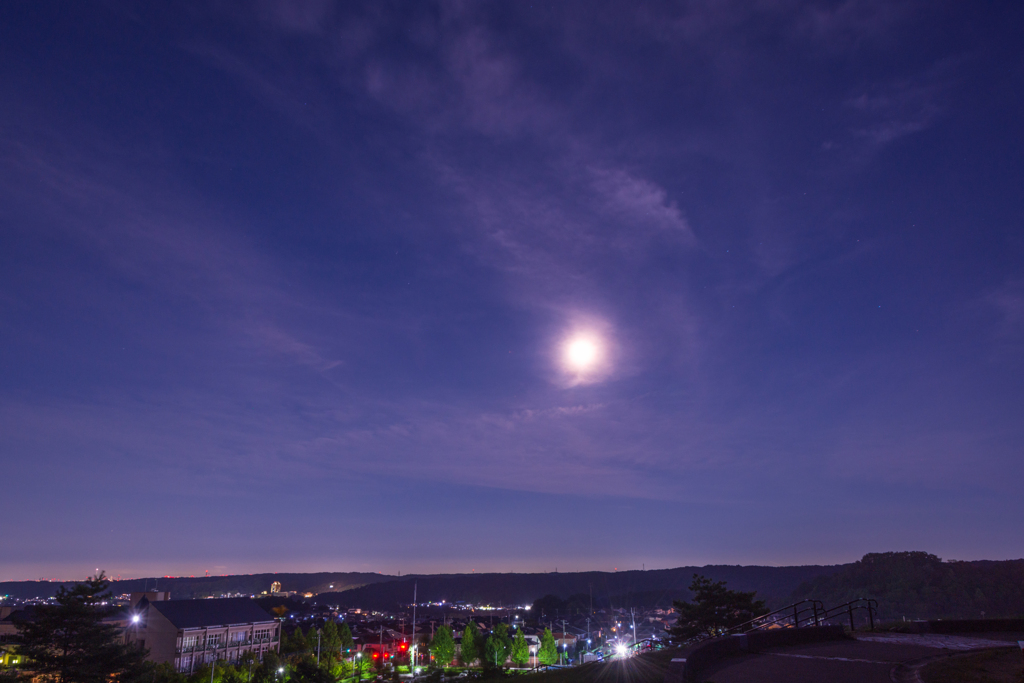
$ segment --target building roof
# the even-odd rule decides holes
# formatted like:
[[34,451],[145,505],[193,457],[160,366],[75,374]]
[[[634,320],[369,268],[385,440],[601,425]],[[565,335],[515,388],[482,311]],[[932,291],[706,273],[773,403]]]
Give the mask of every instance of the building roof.
[[161,614],[179,629],[275,621],[273,617],[264,610],[251,598],[222,598],[220,599],[207,599],[160,601],[149,602],[148,606]]
[[35,621],[36,615],[36,605],[28,605],[16,609],[2,619],[0,621],[17,624],[18,623]]

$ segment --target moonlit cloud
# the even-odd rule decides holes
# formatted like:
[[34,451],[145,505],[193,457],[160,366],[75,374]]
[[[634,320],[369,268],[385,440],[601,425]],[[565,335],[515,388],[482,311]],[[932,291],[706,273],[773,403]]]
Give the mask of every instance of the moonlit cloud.
[[[935,8],[919,2],[692,2],[680,4],[291,2],[262,0],[162,12],[148,5],[0,8],[0,57],[14,68],[0,89],[0,451],[15,485],[0,501],[0,515],[44,509],[5,538],[7,578],[30,578],[108,559],[107,567],[226,565],[241,571],[280,557],[274,568],[464,569],[466,563],[528,569],[569,552],[583,564],[644,555],[655,544],[675,562],[839,562],[879,548],[922,547],[947,557],[1011,556],[1022,500],[1007,483],[1021,480],[1021,173],[1019,35],[1019,6]],[[550,521],[568,517],[608,531],[599,545],[584,534],[570,543]],[[198,540],[191,530],[217,518],[230,533]],[[439,518],[458,520],[449,540],[433,541]],[[323,560],[323,539],[348,549]],[[493,532],[520,515],[525,531]]]

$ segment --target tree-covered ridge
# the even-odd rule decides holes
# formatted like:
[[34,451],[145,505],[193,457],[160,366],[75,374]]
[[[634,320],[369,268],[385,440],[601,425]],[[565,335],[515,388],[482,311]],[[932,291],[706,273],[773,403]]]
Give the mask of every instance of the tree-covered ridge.
[[794,600],[807,598],[820,600],[828,607],[859,598],[873,598],[878,601],[879,617],[883,619],[952,619],[1003,618],[1024,616],[1024,560],[992,561],[944,561],[934,555],[923,552],[868,553],[861,560],[843,567],[838,573],[805,582],[793,594]]

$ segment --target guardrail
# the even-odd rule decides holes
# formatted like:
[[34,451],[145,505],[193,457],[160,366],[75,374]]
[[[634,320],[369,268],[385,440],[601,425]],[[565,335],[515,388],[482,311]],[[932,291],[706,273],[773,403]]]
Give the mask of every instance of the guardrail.
[[871,630],[874,630],[874,616],[877,611],[877,601],[869,598],[860,598],[826,609],[822,602],[814,599],[806,599],[754,618],[738,625],[711,633],[703,633],[684,641],[681,645],[688,646],[713,638],[737,634],[743,634],[782,628],[795,628],[823,626],[842,616],[844,621],[848,618],[851,631],[856,629],[854,613],[860,610],[866,611]]
[[871,630],[874,630],[874,616],[877,611],[878,604],[876,600],[868,598],[858,598],[837,606],[827,609],[821,617],[822,622],[831,619],[841,615],[848,618],[851,631],[855,629],[854,613],[858,610],[863,610],[867,612]]
[[821,601],[808,599],[797,602],[769,613],[765,614],[723,631],[722,635],[730,635],[734,633],[746,633],[754,631],[776,628],[798,628],[802,626],[816,626],[820,625],[822,614],[826,612]]

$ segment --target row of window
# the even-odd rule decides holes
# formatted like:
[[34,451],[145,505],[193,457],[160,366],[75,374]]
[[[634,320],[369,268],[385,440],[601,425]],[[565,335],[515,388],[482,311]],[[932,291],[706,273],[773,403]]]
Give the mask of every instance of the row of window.
[[[182,672],[191,672],[196,667],[202,666],[205,663],[210,663],[219,659],[216,654],[212,654],[183,655],[178,661],[177,671]],[[262,661],[262,650],[252,650],[257,653],[259,660]],[[229,663],[238,663],[234,661]]]
[[[199,635],[187,635],[182,638],[181,648],[185,649],[193,649],[202,642]],[[272,629],[266,628],[264,629],[255,629],[253,636],[255,641],[269,641],[272,636]],[[218,646],[222,641],[223,633],[207,634],[206,641],[207,646],[214,647]],[[231,634],[230,642],[238,643],[247,642],[249,634],[245,631],[239,631]]]

